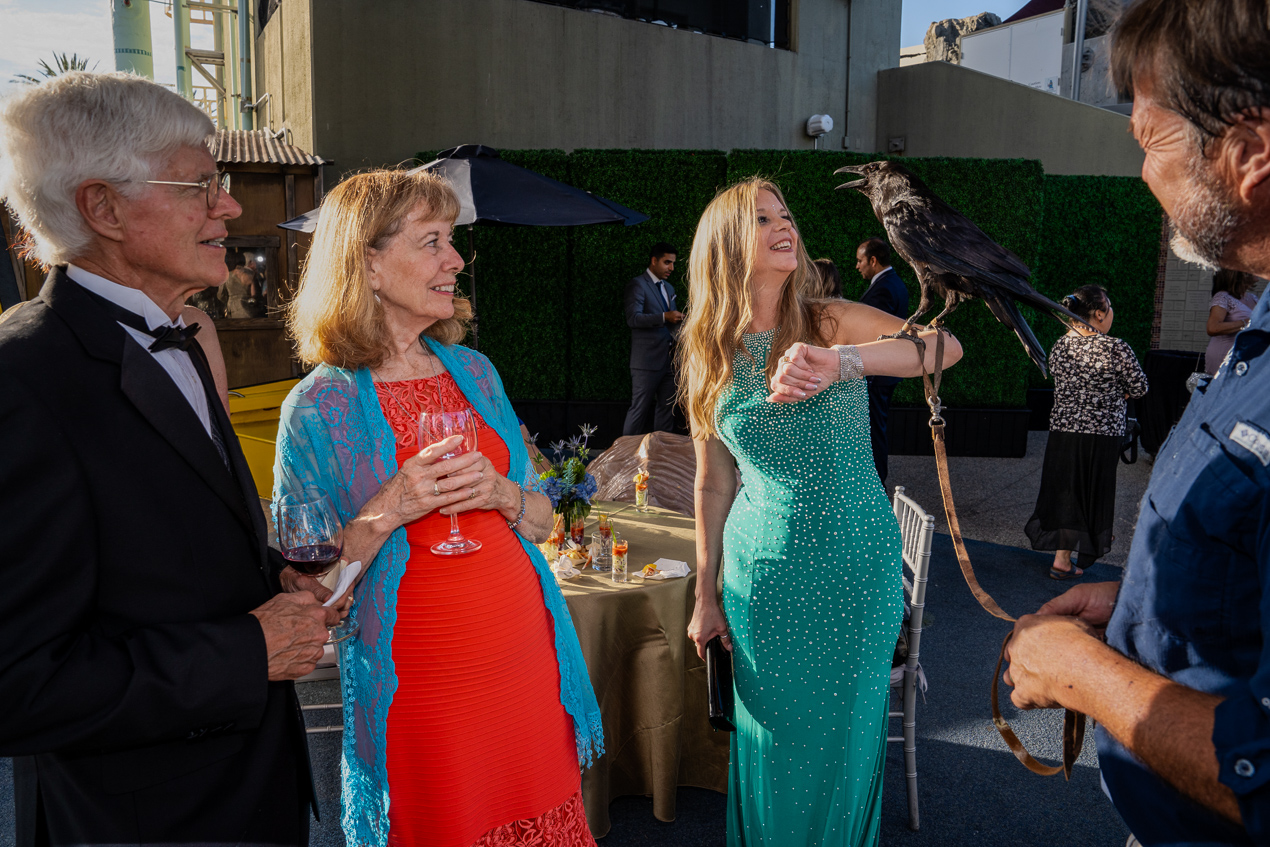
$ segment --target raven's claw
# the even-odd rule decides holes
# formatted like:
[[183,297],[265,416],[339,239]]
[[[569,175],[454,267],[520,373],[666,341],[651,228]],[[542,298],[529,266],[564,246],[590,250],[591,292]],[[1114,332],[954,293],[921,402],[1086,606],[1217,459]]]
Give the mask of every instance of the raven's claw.
[[925,341],[917,334],[924,329],[920,326],[909,321],[904,324],[899,331],[890,335],[879,336],[878,340],[897,339],[905,339],[914,343],[917,348],[919,357],[924,361],[926,345]]

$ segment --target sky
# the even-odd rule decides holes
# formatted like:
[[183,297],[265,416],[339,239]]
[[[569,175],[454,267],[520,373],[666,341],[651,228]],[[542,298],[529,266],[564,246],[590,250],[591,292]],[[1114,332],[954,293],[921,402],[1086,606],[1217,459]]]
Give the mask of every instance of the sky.
[[[51,62],[55,53],[77,54],[89,59],[89,68],[104,71],[115,70],[111,26],[110,0],[0,0],[0,18],[6,22],[0,29],[0,97],[12,89],[12,77],[18,73],[37,74],[39,60]],[[156,82],[175,84],[174,32],[172,19],[165,15],[165,4],[154,0],[137,0],[150,3],[152,41]],[[207,27],[193,27],[195,47],[211,48],[210,33],[206,35],[207,44],[198,44],[200,31]]]
[[[39,59],[51,60],[53,53],[76,53],[91,60],[89,66],[104,71],[114,69],[111,35],[110,0],[0,0],[0,18],[7,22],[0,29],[0,97],[10,89],[12,77],[18,73],[35,74]],[[964,17],[986,11],[993,12],[1004,18],[1021,8],[1026,0],[903,0],[901,46],[920,44],[930,23],[944,18]],[[138,0],[150,3],[155,72],[157,82],[172,84],[175,80],[172,20],[164,14],[164,4],[158,0]],[[211,47],[197,41],[195,47]]]

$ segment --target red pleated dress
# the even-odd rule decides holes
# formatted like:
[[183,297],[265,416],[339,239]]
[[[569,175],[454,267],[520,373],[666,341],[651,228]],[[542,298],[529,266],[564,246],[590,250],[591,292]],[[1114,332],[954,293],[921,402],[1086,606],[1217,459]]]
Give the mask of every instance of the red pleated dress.
[[[450,517],[432,513],[406,527],[411,554],[398,591],[392,650],[398,683],[387,718],[386,749],[389,790],[390,845],[441,847],[536,844],[595,846],[585,819],[573,722],[561,703],[553,624],[533,564],[498,511],[469,511],[458,516],[462,533],[484,544],[478,552],[458,557],[436,556],[429,547],[449,534]],[[398,465],[418,453],[416,426],[418,412],[451,410],[470,406],[448,373],[434,378],[375,384],[380,405],[396,437]],[[507,446],[482,419],[478,431],[478,448],[504,476],[510,467]]]

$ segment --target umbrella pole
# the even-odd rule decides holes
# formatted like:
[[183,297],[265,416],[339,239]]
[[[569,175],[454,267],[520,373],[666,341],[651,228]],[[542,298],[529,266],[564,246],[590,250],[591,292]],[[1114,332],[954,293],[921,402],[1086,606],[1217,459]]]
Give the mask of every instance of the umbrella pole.
[[479,350],[479,340],[478,319],[476,311],[476,284],[474,259],[475,259],[474,247],[473,224],[468,224],[468,239],[469,255],[472,260],[469,264],[470,301],[472,309],[472,343],[473,349]]

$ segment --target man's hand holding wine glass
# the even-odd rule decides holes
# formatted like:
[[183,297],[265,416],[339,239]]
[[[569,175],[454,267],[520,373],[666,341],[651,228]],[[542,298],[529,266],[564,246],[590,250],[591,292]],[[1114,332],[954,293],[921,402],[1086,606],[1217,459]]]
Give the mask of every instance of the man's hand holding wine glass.
[[302,591],[278,594],[250,613],[257,618],[264,634],[268,661],[268,677],[270,681],[293,680],[312,672],[323,655],[329,632],[328,627],[338,625],[342,616],[335,608],[321,606],[313,593]]

